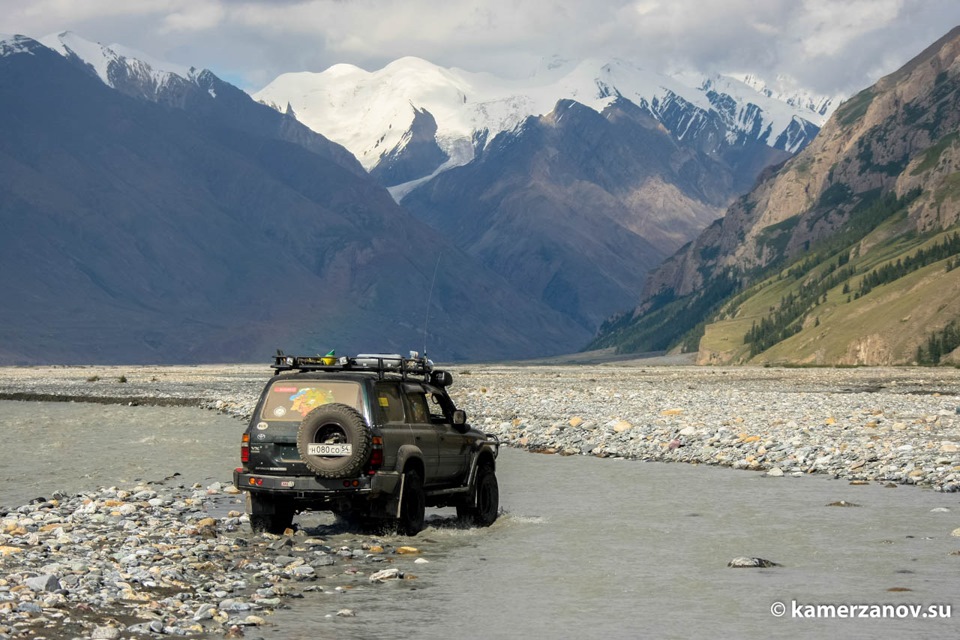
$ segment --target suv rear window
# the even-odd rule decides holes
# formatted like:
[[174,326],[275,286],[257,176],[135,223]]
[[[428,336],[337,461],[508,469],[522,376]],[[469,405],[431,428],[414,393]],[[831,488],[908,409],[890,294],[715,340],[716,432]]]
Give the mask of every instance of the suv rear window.
[[297,381],[275,381],[266,396],[261,414],[261,419],[279,421],[300,421],[312,410],[325,404],[340,403],[352,407],[362,413],[361,388],[358,382],[347,381],[301,380]]

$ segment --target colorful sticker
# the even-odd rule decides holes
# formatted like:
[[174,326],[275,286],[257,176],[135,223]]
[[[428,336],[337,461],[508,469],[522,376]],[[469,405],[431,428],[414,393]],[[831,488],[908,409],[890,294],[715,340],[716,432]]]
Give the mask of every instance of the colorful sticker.
[[299,391],[289,398],[292,402],[291,411],[299,412],[302,416],[306,416],[313,409],[324,404],[331,403],[334,399],[331,393],[324,390],[313,388],[308,388]]
[[385,408],[389,407],[389,400],[388,398],[384,396],[380,396],[379,399],[379,403],[381,407],[385,407]]
[[273,389],[274,392],[283,393],[296,393],[299,389],[296,387],[275,386]]

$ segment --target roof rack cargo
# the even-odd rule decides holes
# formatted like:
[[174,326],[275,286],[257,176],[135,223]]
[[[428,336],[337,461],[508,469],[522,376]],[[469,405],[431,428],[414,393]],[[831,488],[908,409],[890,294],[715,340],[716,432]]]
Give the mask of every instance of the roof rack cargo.
[[353,357],[343,356],[289,356],[278,350],[272,366],[276,374],[285,371],[297,370],[302,371],[370,371],[378,373],[380,378],[389,373],[404,376],[415,374],[428,378],[433,370],[433,362],[413,350],[408,357],[397,354],[359,354]]

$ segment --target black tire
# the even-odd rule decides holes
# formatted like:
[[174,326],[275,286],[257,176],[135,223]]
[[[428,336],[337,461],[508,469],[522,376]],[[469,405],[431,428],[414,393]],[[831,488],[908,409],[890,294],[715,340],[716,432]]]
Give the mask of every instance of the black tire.
[[[355,409],[343,404],[334,403],[320,406],[308,413],[299,426],[297,436],[297,449],[307,467],[323,478],[339,478],[353,476],[360,472],[369,455],[371,447],[371,434],[362,417]],[[314,443],[348,443],[352,445],[352,455],[340,457],[308,455],[308,445]]]
[[425,510],[425,497],[422,480],[419,474],[414,471],[408,471],[404,473],[403,486],[403,492],[400,505],[400,513],[397,530],[400,535],[415,536],[424,528]]
[[266,497],[250,494],[250,511],[249,515],[251,530],[255,533],[269,533],[279,535],[283,534],[285,530],[291,527],[295,511],[292,505],[287,501],[278,499],[272,500]]
[[478,469],[472,498],[462,503],[457,505],[457,514],[460,519],[470,524],[483,527],[491,526],[496,520],[499,514],[499,487],[493,466],[489,464],[483,464]]

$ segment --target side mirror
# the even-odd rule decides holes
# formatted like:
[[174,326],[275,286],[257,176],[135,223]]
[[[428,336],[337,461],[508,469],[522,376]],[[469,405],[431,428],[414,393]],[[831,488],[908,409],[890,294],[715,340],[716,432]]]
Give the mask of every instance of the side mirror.
[[458,426],[462,426],[466,425],[467,419],[465,410],[456,409],[453,413],[453,425]]

